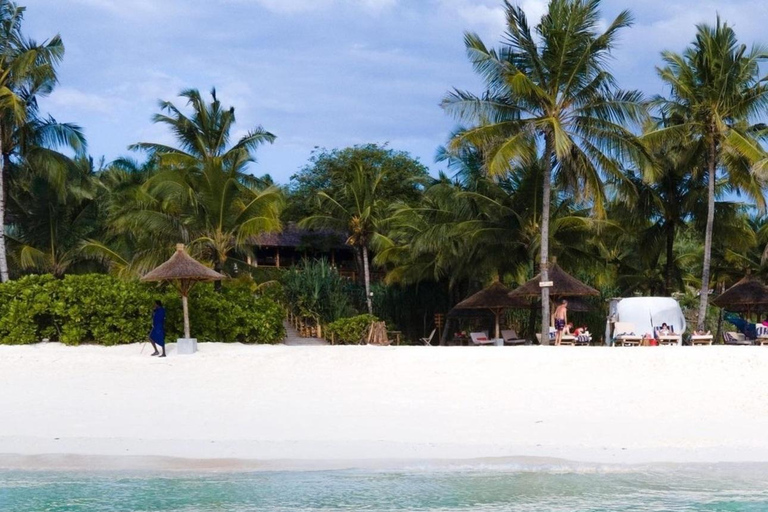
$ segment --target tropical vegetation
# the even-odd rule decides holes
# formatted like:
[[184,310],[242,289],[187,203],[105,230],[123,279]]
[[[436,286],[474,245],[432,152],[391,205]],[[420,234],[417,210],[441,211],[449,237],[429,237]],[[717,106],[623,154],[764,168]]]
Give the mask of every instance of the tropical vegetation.
[[[343,342],[357,342],[361,326],[376,315],[412,341],[431,332],[435,314],[445,314],[464,297],[497,279],[514,288],[541,271],[544,281],[553,262],[601,291],[593,312],[581,315],[593,332],[602,332],[604,298],[633,295],[676,295],[700,328],[713,328],[718,319],[707,298],[749,273],[768,277],[768,218],[766,214],[768,78],[760,71],[768,53],[759,43],[740,41],[733,27],[719,18],[692,28],[690,45],[661,54],[656,72],[664,88],[660,96],[621,88],[610,71],[612,53],[621,34],[631,29],[633,17],[628,10],[605,22],[599,0],[550,0],[544,17],[530,20],[523,8],[504,1],[505,34],[496,48],[471,32],[463,36],[467,55],[482,86],[477,90],[449,90],[440,105],[457,125],[436,154],[437,173],[402,150],[374,143],[313,151],[307,163],[282,186],[258,171],[256,152],[278,136],[251,121],[243,132],[234,111],[214,89],[208,94],[189,88],[176,99],[163,98],[152,121],[167,131],[174,143],[125,141],[131,153],[112,162],[90,156],[82,127],[55,120],[40,110],[39,99],[56,92],[58,67],[64,56],[64,42],[56,35],[38,45],[23,32],[24,9],[11,0],[0,0],[0,280],[0,341],[30,342],[44,337],[69,342],[123,343],[146,335],[146,304],[157,295],[175,304],[172,294],[139,283],[137,278],[168,257],[178,241],[186,244],[194,257],[235,279],[221,288],[202,286],[191,302],[206,311],[193,327],[201,339],[274,343],[282,334],[281,314],[305,319]],[[352,256],[357,280],[349,279],[330,259],[305,259],[288,270],[256,267],[261,238],[295,224],[318,233],[335,233]],[[525,336],[549,329],[549,288],[543,287],[538,308],[510,313],[509,319]],[[104,327],[92,323],[92,317],[106,318]],[[314,252],[330,256],[320,243]]]

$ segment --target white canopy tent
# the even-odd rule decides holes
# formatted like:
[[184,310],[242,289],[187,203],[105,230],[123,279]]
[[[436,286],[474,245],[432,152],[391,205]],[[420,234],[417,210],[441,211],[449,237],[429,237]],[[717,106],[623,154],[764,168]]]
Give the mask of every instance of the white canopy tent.
[[627,322],[633,324],[636,335],[654,334],[654,326],[660,326],[664,323],[673,327],[676,334],[683,334],[686,329],[686,322],[679,304],[675,299],[667,297],[633,297],[620,299],[616,306],[615,314],[612,318],[613,322]]

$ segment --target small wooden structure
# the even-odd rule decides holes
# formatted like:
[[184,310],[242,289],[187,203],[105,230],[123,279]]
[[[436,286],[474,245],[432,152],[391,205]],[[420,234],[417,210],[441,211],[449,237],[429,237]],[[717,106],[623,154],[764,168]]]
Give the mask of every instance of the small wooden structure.
[[176,244],[176,251],[171,258],[141,278],[145,282],[156,281],[154,282],[166,281],[171,282],[181,294],[182,300],[184,323],[184,333],[185,339],[191,339],[188,306],[188,296],[190,291],[196,283],[223,280],[225,276],[201,264],[186,253],[184,244]]
[[500,316],[503,311],[507,309],[525,308],[530,307],[525,299],[513,298],[509,295],[511,290],[498,281],[496,281],[488,287],[474,294],[456,305],[453,309],[486,309],[491,311],[495,317],[495,339],[500,338]]
[[726,290],[713,300],[712,304],[718,307],[732,311],[746,313],[748,317],[752,312],[757,312],[760,308],[764,309],[768,307],[768,287],[767,287],[751,275],[748,275]]

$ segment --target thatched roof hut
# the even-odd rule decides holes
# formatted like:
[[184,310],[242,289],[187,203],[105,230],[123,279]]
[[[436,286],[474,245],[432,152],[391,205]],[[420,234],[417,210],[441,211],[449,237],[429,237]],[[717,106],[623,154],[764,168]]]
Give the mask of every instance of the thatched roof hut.
[[751,311],[761,306],[768,306],[768,288],[754,277],[748,275],[729,288],[713,300],[712,304],[718,307],[740,312],[747,311]]
[[[550,289],[550,296],[554,298],[560,298],[582,296],[600,296],[599,291],[581,282],[561,269],[557,264],[553,264],[549,269],[548,276],[549,281],[553,281],[553,285]],[[539,274],[509,294],[511,298],[515,299],[541,297],[541,288],[539,284],[541,281],[541,274]]]
[[496,281],[486,288],[474,294],[456,305],[453,310],[490,310],[495,316],[496,338],[500,338],[500,326],[499,318],[502,312],[506,309],[524,309],[530,307],[525,299],[513,298],[509,296],[510,290],[500,282]]

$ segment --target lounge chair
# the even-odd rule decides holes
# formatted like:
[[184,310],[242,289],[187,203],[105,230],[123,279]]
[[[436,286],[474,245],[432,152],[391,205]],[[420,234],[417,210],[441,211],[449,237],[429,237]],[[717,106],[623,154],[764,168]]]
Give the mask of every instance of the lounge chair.
[[523,339],[518,337],[515,330],[510,329],[510,330],[501,330],[501,336],[505,345],[524,345],[528,344],[528,340]]
[[768,344],[768,327],[761,324],[756,324],[756,332],[757,336],[754,343],[762,346]]
[[713,345],[713,338],[712,334],[698,335],[693,334],[690,338],[691,343],[693,346],[700,345]]
[[682,345],[682,334],[674,333],[674,326],[669,325],[670,333],[666,334],[661,334],[661,326],[654,326],[654,333],[660,345]]
[[427,346],[431,346],[433,338],[434,338],[437,331],[437,329],[433,329],[429,336],[428,337],[420,338],[420,342],[424,345]]
[[494,345],[497,343],[496,340],[489,338],[487,332],[471,332],[470,337],[474,345],[480,346],[481,345]]
[[592,338],[591,334],[587,333],[585,334],[581,334],[575,338],[574,343],[577,346],[588,346],[592,342]]
[[634,324],[627,322],[616,322],[614,325],[614,346],[639,346],[642,342],[642,336],[635,334],[635,328]]
[[724,343],[728,345],[740,345],[744,346],[753,345],[753,340],[746,339],[745,335],[741,333],[737,332],[724,332],[723,335]]
[[[556,334],[554,327],[550,327],[549,330],[549,344],[553,344]],[[541,337],[541,333],[537,332],[535,336],[541,346],[542,342]]]

